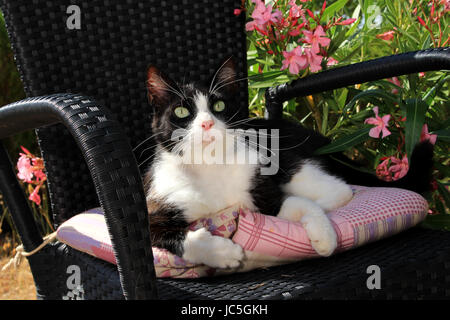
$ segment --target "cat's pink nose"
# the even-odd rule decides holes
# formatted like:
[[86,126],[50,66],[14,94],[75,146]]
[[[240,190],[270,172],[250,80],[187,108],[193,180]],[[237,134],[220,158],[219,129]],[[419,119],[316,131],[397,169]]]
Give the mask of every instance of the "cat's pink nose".
[[203,121],[201,125],[204,130],[206,131],[210,129],[214,124],[214,121],[212,120],[206,120],[208,121]]

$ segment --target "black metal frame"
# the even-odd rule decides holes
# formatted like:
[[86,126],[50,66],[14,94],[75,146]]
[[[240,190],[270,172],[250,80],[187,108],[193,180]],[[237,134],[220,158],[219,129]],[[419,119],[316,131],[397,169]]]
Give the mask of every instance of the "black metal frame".
[[327,70],[301,79],[296,80],[288,84],[283,84],[266,90],[266,106],[270,118],[280,118],[282,115],[282,106],[283,102],[299,97],[319,93],[324,91],[337,89],[342,87],[414,73],[441,70],[450,70],[450,47],[443,47],[404,53],[380,58],[345,66]]
[[[84,283],[85,297],[94,299],[105,298],[147,299],[156,297],[167,298],[295,298],[343,298],[374,297],[395,298],[402,297],[401,288],[411,288],[411,297],[430,297],[437,285],[440,293],[450,282],[445,274],[450,268],[450,235],[442,232],[415,231],[327,259],[322,259],[249,273],[216,278],[187,281],[155,279],[144,192],[139,169],[124,127],[114,119],[114,109],[106,103],[97,103],[94,99],[81,95],[62,93],[28,99],[0,108],[0,139],[27,129],[43,127],[50,128],[57,124],[66,128],[81,151],[105,215],[117,262],[117,267],[86,255],[60,243],[49,245],[29,259],[37,289],[38,297],[46,299],[61,298],[61,283],[65,283],[65,267],[76,262],[88,276]],[[295,97],[387,77],[422,71],[449,69],[449,48],[442,48],[383,58],[327,71],[266,91],[267,107],[270,117],[280,117],[282,102]],[[14,168],[0,146],[0,186],[27,251],[34,249],[41,241],[26,200],[13,172]],[[373,262],[375,258],[388,260],[390,279],[385,292],[380,293],[364,291],[358,284],[364,275],[363,264]],[[22,28],[14,24],[14,17],[7,17],[8,27],[22,75],[26,73],[23,68],[36,66],[27,65],[23,43],[15,44],[15,28]],[[406,246],[410,265],[414,268],[407,273],[402,272],[398,258],[399,253],[406,254]],[[264,279],[271,285],[252,290],[248,287]],[[47,169],[53,165],[50,151],[44,149]],[[22,12],[16,3],[2,1],[2,9],[11,7]],[[290,281],[283,279],[280,274],[295,274]],[[46,130],[45,139],[52,139],[51,133],[63,132]],[[80,293],[76,290],[69,292],[69,297],[75,297]],[[32,95],[37,89],[27,88],[27,95]],[[432,251],[434,244],[439,244],[436,256]],[[36,80],[25,79],[25,83],[37,84]],[[429,271],[431,258],[435,266]],[[236,21],[226,16],[226,22]],[[52,203],[61,200],[53,196]],[[444,290],[443,295],[450,296],[450,292]],[[65,213],[73,214],[73,207]],[[424,242],[420,247],[417,238]],[[349,274],[353,281],[346,281]],[[430,292],[422,290],[432,287]],[[437,276],[427,277],[437,272]],[[309,280],[308,286],[302,285]],[[244,26],[242,18],[239,23]]]

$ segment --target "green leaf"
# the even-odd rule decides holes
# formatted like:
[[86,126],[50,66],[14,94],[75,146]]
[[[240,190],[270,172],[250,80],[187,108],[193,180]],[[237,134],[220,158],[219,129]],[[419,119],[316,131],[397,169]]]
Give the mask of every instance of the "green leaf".
[[422,99],[429,105],[431,105],[432,102],[436,95],[445,83],[450,80],[450,75],[447,76],[443,75],[440,80],[425,94]]
[[[359,17],[353,24],[349,30],[347,31],[345,35],[347,38],[354,34],[360,23],[361,19],[361,17]],[[355,16],[354,18],[356,18]]]
[[428,106],[423,100],[419,99],[408,99],[406,102],[406,113],[405,136],[405,146],[408,158],[410,159],[414,146],[419,142],[421,130],[425,120],[425,114],[428,108]]
[[450,209],[450,193],[443,184],[438,181],[437,180],[439,194],[442,196],[447,207],[448,208]]
[[357,101],[361,99],[376,98],[381,98],[389,101],[392,103],[398,103],[400,102],[397,96],[394,95],[383,90],[377,89],[373,89],[375,90],[366,90],[357,94],[353,98],[346,106],[343,111],[344,113],[348,111],[353,108]]
[[329,57],[332,56],[346,38],[346,34],[345,30],[343,30],[333,37],[328,48],[327,53]]
[[438,131],[432,132],[432,134],[437,134],[438,138],[438,140],[449,141],[450,141],[450,129],[443,129]]
[[338,0],[326,8],[323,14],[320,22],[323,23],[327,22],[336,12],[343,8],[348,1],[349,0]]
[[338,94],[336,99],[339,107],[339,109],[343,109],[343,106],[344,108],[348,93],[348,89],[346,88],[344,88],[340,90],[340,95]]
[[261,73],[256,73],[248,76],[249,80],[254,81],[265,81],[270,79],[274,79],[278,77],[279,76],[284,74],[284,71],[271,71],[267,72]]
[[318,149],[315,152],[316,155],[319,155],[331,153],[343,151],[349,148],[365,141],[369,138],[368,134],[371,128],[372,127],[366,127],[353,133],[338,139],[334,141],[329,144]]
[[432,215],[428,215],[423,223],[423,226],[430,228],[437,229],[441,229],[450,230],[450,214],[440,213],[441,214]]
[[448,166],[443,165],[436,161],[433,164],[436,169],[445,176],[450,177],[450,167]]
[[439,128],[444,129],[450,129],[450,118],[444,121],[444,122],[440,124]]
[[329,157],[336,161],[353,169],[360,172],[365,173],[373,174],[374,173],[373,170],[367,169],[363,167],[357,167],[350,164],[334,157],[332,156]]

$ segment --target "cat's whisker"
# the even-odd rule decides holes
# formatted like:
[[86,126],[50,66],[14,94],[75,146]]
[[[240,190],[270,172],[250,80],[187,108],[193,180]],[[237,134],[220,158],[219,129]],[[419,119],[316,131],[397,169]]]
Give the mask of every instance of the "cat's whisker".
[[178,91],[176,91],[172,89],[165,87],[160,87],[162,90],[173,93],[179,97],[180,99],[185,100],[185,97]]
[[156,133],[150,136],[145,139],[131,150],[133,150],[133,152],[142,145],[148,141],[152,138],[160,134],[163,134],[161,133]]
[[[264,133],[259,130],[257,132],[256,130],[254,131],[247,130],[246,132],[245,130],[245,135],[260,137],[260,136],[265,137],[271,137],[274,136],[270,133]],[[282,138],[293,137],[290,135],[286,135],[282,136],[276,136],[276,138]]]
[[[169,84],[161,77],[160,76],[160,80],[164,83],[166,87],[165,89],[168,91],[172,92],[177,95],[182,99],[184,100],[186,99],[185,95],[173,87]],[[171,90],[168,90],[169,89]]]
[[250,78],[246,77],[244,78],[243,78],[231,81],[226,83],[222,85],[217,88],[214,88],[213,93],[219,90],[224,87],[232,84],[235,83],[242,81],[247,80]]
[[241,124],[249,122],[253,120],[252,118],[245,118],[247,119],[242,119],[234,122],[232,123],[227,123],[227,125],[231,127]]
[[144,149],[140,154],[138,158],[141,158],[144,153],[149,150],[159,145],[165,144],[167,142],[173,140],[171,139],[167,139],[167,140],[160,142],[158,142]]
[[261,149],[269,152],[273,155],[275,156],[276,155],[273,151],[266,147],[265,147],[258,143],[251,140],[247,140],[244,142],[248,142],[252,146],[256,148],[256,150]]
[[[157,154],[155,151],[154,153],[143,161],[138,164],[138,167],[140,167],[148,161],[157,155]],[[166,147],[170,147],[179,142],[177,141],[176,141],[172,142],[173,143],[167,145]]]
[[238,109],[231,118],[226,121],[225,124],[228,125],[231,120],[238,114],[239,114],[240,110]]
[[226,64],[226,62],[227,64],[229,60],[230,62],[231,57],[231,55],[218,69],[215,73],[210,84],[209,91],[210,94],[212,91],[211,89],[214,83],[215,79],[217,76],[217,75],[220,71]]
[[290,150],[302,145],[303,144],[310,138],[310,135],[308,135],[302,142],[298,144],[288,148],[277,149],[273,149],[276,150],[283,151]]
[[215,84],[214,85],[211,91],[210,92],[210,93],[214,93],[215,92],[217,87],[222,84],[229,80],[234,79],[234,75],[230,75],[232,76],[229,76],[224,79],[223,79]]
[[179,126],[171,121],[169,121],[169,123],[176,127],[176,128],[187,131],[186,129]]
[[178,90],[173,87],[169,84],[162,78],[161,79],[166,85],[166,86],[175,92],[179,94],[179,96],[186,98],[185,97],[179,90]]

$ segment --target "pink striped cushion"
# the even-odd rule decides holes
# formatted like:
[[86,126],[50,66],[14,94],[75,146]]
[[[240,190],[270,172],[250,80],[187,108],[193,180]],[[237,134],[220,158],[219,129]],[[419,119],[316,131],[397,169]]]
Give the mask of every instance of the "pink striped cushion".
[[[338,235],[338,247],[336,252],[347,250],[397,233],[415,225],[426,217],[428,205],[425,199],[416,193],[402,189],[388,188],[372,188],[353,186],[354,197],[348,204],[328,214]],[[229,208],[207,219],[201,219],[190,226],[191,231],[204,227],[215,235],[231,238],[235,242],[242,246],[250,260],[244,269],[235,271],[249,270],[256,267],[272,265],[295,260],[317,257],[301,224],[254,212],[241,208]],[[116,263],[107,229],[101,209],[96,208],[75,216],[62,224],[57,231],[58,239],[74,248],[109,262]],[[231,271],[229,270],[218,270],[202,265],[195,265],[178,257],[163,249],[153,248],[155,266],[157,277],[169,277],[192,278],[206,276]]]

